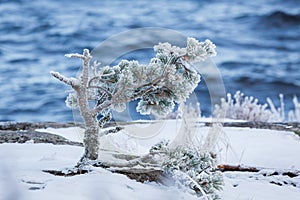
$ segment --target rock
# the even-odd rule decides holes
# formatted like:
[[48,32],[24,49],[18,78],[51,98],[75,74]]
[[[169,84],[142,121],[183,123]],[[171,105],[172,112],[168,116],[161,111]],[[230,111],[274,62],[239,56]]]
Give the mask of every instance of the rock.
[[0,130],[8,130],[12,131],[23,130],[33,130],[42,128],[46,128],[50,127],[55,128],[62,128],[78,126],[82,126],[81,124],[77,124],[69,122],[70,123],[65,123],[47,122],[33,122],[35,123],[27,122],[0,122]]
[[82,143],[70,141],[63,137],[58,135],[47,133],[29,130],[14,131],[10,130],[0,130],[0,144],[3,143],[23,143],[31,141],[34,143],[49,143],[57,145],[68,145],[83,146],[83,144]]
[[[277,130],[286,131],[290,131],[300,136],[300,123],[296,122],[285,122],[287,123],[279,122],[274,123],[262,122],[226,122],[222,124],[225,127],[244,127],[262,129]],[[207,122],[206,121],[205,126],[212,126],[212,124],[211,122]]]

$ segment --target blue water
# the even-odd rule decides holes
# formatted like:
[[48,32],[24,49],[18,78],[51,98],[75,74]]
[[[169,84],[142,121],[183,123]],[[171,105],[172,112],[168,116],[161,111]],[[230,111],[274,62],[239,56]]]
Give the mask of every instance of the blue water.
[[[81,52],[83,48],[93,49],[102,41],[115,34],[131,29],[145,27],[157,27],[173,29],[186,35],[195,37],[201,40],[209,38],[217,45],[218,56],[214,60],[222,75],[226,91],[232,93],[237,90],[241,90],[248,95],[258,97],[260,102],[265,102],[266,97],[271,97],[277,103],[278,93],[283,93],[285,97],[287,110],[293,108],[291,99],[294,94],[300,96],[300,0],[260,0],[246,1],[242,0],[220,1],[194,1],[190,0],[156,1],[91,1],[37,0],[6,0],[0,0],[0,121],[51,121],[64,122],[73,120],[72,111],[65,107],[64,101],[66,95],[65,91],[70,89],[48,75],[50,70],[58,71],[68,76],[75,76],[81,63],[75,59],[64,58],[65,53]],[[200,94],[201,109],[204,115],[210,115],[211,107],[208,92],[203,80],[196,91]],[[146,61],[150,56],[146,54],[138,53],[132,58],[137,60]]]

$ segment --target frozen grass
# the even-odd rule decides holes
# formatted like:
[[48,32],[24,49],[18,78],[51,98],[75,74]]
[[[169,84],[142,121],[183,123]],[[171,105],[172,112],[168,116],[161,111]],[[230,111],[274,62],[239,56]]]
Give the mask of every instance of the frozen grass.
[[286,115],[284,101],[284,97],[281,93],[279,96],[280,101],[280,105],[277,109],[273,102],[270,98],[267,98],[267,104],[260,104],[257,99],[252,96],[246,96],[238,90],[233,96],[229,92],[226,99],[222,98],[221,100],[221,104],[215,106],[214,116],[219,117],[224,117],[232,119],[243,120],[257,122],[300,122],[300,105],[296,96],[293,97],[294,110],[290,110]]

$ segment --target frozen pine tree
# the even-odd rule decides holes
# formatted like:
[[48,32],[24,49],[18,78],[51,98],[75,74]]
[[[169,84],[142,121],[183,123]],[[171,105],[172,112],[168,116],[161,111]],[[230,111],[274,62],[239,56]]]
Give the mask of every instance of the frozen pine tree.
[[151,59],[149,64],[141,64],[136,61],[131,61],[123,60],[115,66],[105,66],[100,68],[97,62],[90,64],[91,57],[89,50],[85,49],[82,54],[67,54],[66,57],[73,57],[81,59],[83,62],[82,70],[78,78],[69,78],[64,76],[57,72],[51,72],[52,76],[72,87],[75,90],[69,94],[66,101],[67,106],[74,108],[79,108],[85,127],[84,141],[85,151],[79,164],[85,164],[92,160],[102,159],[98,158],[99,142],[98,137],[103,133],[99,131],[111,118],[111,110],[122,111],[126,108],[126,103],[135,100],[139,100],[136,110],[142,114],[147,114],[164,115],[173,110],[175,103],[179,103],[184,102],[196,87],[200,80],[200,76],[190,65],[196,62],[202,61],[216,54],[214,44],[208,40],[204,42],[200,42],[193,38],[187,38],[187,46],[184,48],[180,48],[167,43],[160,43],[153,48],[156,53],[155,57]]

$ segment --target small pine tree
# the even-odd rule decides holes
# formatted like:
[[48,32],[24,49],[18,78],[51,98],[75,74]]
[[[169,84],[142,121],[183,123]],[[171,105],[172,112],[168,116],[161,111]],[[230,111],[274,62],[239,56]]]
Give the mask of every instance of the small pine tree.
[[[189,65],[197,62],[202,61],[212,56],[216,55],[214,44],[208,40],[204,42],[200,42],[193,38],[187,38],[187,46],[183,48],[172,46],[168,43],[160,43],[153,48],[156,53],[155,57],[151,59],[149,64],[141,64],[136,61],[131,61],[123,60],[114,67],[106,66],[99,68],[97,61],[90,65],[91,56],[89,50],[85,49],[82,54],[67,54],[66,57],[71,57],[80,58],[83,62],[83,68],[78,78],[68,78],[57,72],[51,72],[52,76],[72,87],[75,90],[69,94],[66,100],[67,107],[75,108],[79,108],[81,116],[83,117],[85,128],[84,140],[85,152],[79,163],[83,164],[98,159],[99,142],[98,138],[100,128],[111,119],[111,110],[122,111],[126,108],[126,103],[135,100],[139,100],[136,110],[142,114],[149,114],[164,115],[173,110],[175,103],[179,103],[184,102],[196,87],[200,80],[200,75]],[[91,101],[95,104],[91,108]]]

